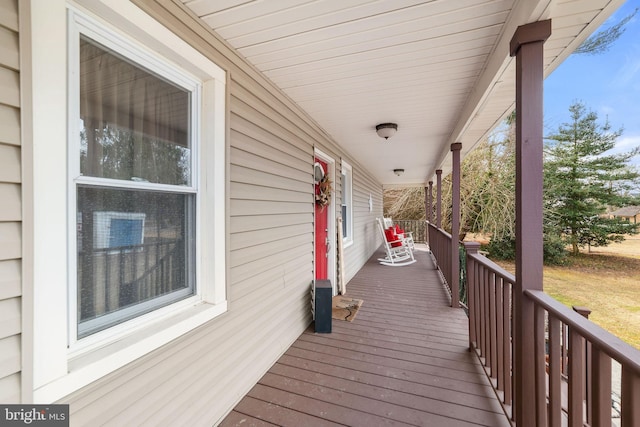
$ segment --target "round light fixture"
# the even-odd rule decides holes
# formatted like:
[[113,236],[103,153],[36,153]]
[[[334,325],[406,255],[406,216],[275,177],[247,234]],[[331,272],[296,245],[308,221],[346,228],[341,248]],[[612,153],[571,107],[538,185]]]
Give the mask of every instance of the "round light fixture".
[[400,176],[404,173],[404,169],[394,169],[393,171],[395,175]]
[[386,140],[390,137],[394,135],[397,131],[398,125],[394,123],[381,123],[383,124],[378,124],[376,127],[376,132],[380,137],[385,139]]

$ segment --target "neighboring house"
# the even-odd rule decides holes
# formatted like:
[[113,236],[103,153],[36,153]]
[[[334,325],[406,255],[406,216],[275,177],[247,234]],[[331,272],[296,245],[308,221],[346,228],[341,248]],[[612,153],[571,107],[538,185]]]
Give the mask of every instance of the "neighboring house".
[[[254,26],[251,15],[281,2],[258,2],[251,7],[232,8],[243,2],[224,2],[229,11],[207,12],[217,1],[137,0],[0,0],[0,403],[70,403],[73,425],[183,424],[187,420],[209,426],[222,418],[311,322],[309,291],[315,277],[331,279],[335,291],[340,263],[348,282],[380,245],[374,219],[382,215],[382,185],[426,185],[437,169],[450,171],[450,144],[461,141],[463,156],[513,107],[514,64],[507,44],[518,26],[546,18],[558,19],[559,34],[545,58],[545,73],[549,73],[621,3],[603,0],[589,2],[587,13],[571,2],[535,1],[470,2],[464,7],[447,2],[405,2],[407,11],[383,2],[322,2],[314,19],[287,21],[288,25]],[[322,59],[321,80],[297,93],[309,69],[291,70],[278,54],[247,60],[268,31],[274,43],[286,40],[306,25],[318,25],[318,43],[341,43],[336,37],[347,34],[349,20],[367,23],[361,35],[387,25],[397,38],[374,36],[385,44],[366,64],[367,77],[332,74],[345,60],[374,50],[336,52]],[[324,210],[314,205],[314,166],[318,163],[333,183],[331,202]],[[398,120],[400,148],[375,136],[376,123]],[[301,43],[289,55],[304,64],[308,55],[322,55],[330,46]],[[400,73],[434,57],[434,71],[418,69],[413,77]],[[393,57],[419,41],[423,56]],[[420,11],[423,20],[405,28],[397,18],[410,20]],[[335,248],[340,237],[344,244],[343,264],[338,262]],[[343,20],[344,26],[331,26],[329,12]],[[391,85],[367,86],[379,77]],[[398,166],[407,170],[402,178],[392,174]],[[335,98],[330,103],[320,98],[326,93]],[[337,216],[342,216],[344,227],[338,231]],[[234,48],[242,36],[245,49]]]
[[609,213],[610,216],[616,218],[623,218],[630,222],[636,224],[640,218],[640,206],[628,206],[621,208]]

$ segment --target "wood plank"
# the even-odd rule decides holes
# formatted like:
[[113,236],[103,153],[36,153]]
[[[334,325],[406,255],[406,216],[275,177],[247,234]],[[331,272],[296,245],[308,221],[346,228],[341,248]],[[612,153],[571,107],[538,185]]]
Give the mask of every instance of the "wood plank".
[[220,427],[244,426],[263,427],[271,426],[275,426],[277,425],[246,415],[234,410],[226,417]]
[[[289,387],[286,391],[275,388],[265,386],[259,383],[250,392],[248,396],[276,405],[306,413],[323,420],[349,426],[358,425],[372,426],[399,425],[410,425],[403,423],[394,423],[391,419],[375,415],[362,409],[353,408],[353,402],[348,402],[352,405],[343,406],[339,398],[334,397],[333,403],[329,402],[325,402],[317,399],[297,394],[290,390],[295,387]],[[292,386],[296,384],[292,382]]]
[[477,361],[469,355],[461,353],[459,347],[441,349],[436,346],[427,346],[423,343],[415,341],[404,344],[385,340],[374,337],[364,337],[357,335],[353,335],[332,331],[331,338],[320,336],[315,336],[307,332],[299,337],[300,341],[304,341],[315,342],[321,344],[326,341],[326,345],[355,349],[359,347],[365,349],[377,349],[377,351],[385,351],[392,350],[401,354],[427,356],[462,364],[469,364],[475,367]]
[[393,348],[389,348],[385,346],[374,346],[369,343],[365,344],[354,343],[347,341],[339,341],[332,337],[329,340],[322,336],[314,337],[315,339],[308,341],[309,333],[299,339],[297,348],[315,351],[319,348],[324,348],[328,354],[334,354],[335,351],[339,351],[342,357],[350,357],[360,359],[367,358],[367,355],[372,354],[376,357],[385,358],[392,360],[399,366],[406,361],[408,367],[413,365],[430,366],[446,369],[451,369],[462,372],[480,374],[478,367],[470,355],[464,361],[456,360],[444,357],[438,357],[432,354],[426,355],[412,352],[408,352]]
[[[344,425],[324,420],[320,417],[308,415],[307,414],[252,397],[246,396],[233,410],[243,414],[257,414],[255,417],[283,427],[290,426],[294,427],[305,426],[342,426]],[[225,419],[219,426],[228,426]]]
[[327,349],[323,350],[321,346],[307,346],[299,340],[286,353],[295,356],[309,359],[314,358],[319,361],[329,363],[335,363],[337,359],[341,359],[352,366],[357,365],[367,365],[386,368],[419,374],[429,375],[434,377],[449,378],[455,378],[466,383],[479,384],[483,384],[485,379],[481,372],[471,373],[454,369],[424,364],[417,362],[387,358],[382,356],[377,356],[373,350],[371,354],[349,351],[342,349]]
[[407,378],[382,375],[361,370],[353,370],[334,365],[330,365],[319,362],[284,355],[273,367],[270,372],[295,378],[318,384],[326,384],[330,382],[334,387],[351,389],[357,385],[363,384],[371,387],[375,387],[446,402],[457,402],[461,405],[498,412],[502,409],[499,403],[492,394],[492,390],[487,386],[482,386],[457,389],[446,382],[434,381],[430,384],[413,381]]
[[416,425],[473,425],[470,421],[483,425],[494,425],[497,414],[477,409],[465,407],[457,403],[426,399],[404,393],[398,393],[391,390],[350,383],[341,389],[337,388],[333,381],[329,381],[325,386],[269,372],[260,380],[260,384],[276,389],[293,393],[329,403],[337,402],[341,405],[395,421]]
[[418,425],[459,425],[510,426],[476,356],[468,351],[468,338],[465,333],[466,317],[461,309],[451,309],[443,287],[426,253],[417,253],[418,263],[399,269],[379,266],[375,254],[348,284],[349,296],[365,300],[354,322],[333,321],[332,334],[317,334],[308,328],[239,404],[236,410],[245,415],[276,423],[281,420],[268,414],[292,411],[316,417],[325,416],[330,421],[350,425],[383,425],[388,423]]

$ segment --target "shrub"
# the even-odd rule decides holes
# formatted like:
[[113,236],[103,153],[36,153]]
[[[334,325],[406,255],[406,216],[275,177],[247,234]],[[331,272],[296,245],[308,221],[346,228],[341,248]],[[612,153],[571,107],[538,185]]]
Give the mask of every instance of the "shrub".
[[[566,245],[561,238],[554,235],[545,235],[543,238],[543,261],[545,265],[560,265],[565,263],[567,254]],[[486,247],[490,258],[502,260],[515,260],[516,256],[516,242],[515,237],[508,235],[496,240],[492,239]]]
[[566,263],[567,254],[566,243],[558,236],[545,234],[543,238],[543,260],[545,265],[561,265]]
[[505,260],[515,260],[516,254],[516,242],[514,237],[510,235],[506,235],[499,239],[492,238],[486,248],[489,253],[489,257],[494,259]]

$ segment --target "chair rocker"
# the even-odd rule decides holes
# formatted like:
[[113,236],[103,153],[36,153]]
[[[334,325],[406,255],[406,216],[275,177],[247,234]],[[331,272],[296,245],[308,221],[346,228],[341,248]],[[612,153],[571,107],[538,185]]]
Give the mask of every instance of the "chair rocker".
[[395,231],[397,236],[409,247],[411,251],[415,251],[415,245],[414,240],[412,236],[412,232],[410,232],[400,229],[399,225],[393,222],[392,218],[385,217],[383,219],[384,229],[393,228]]
[[380,264],[390,266],[403,266],[412,264],[416,262],[411,248],[406,244],[404,240],[397,237],[392,229],[385,229],[382,220],[378,218],[377,221],[379,230],[383,239],[386,257],[377,259]]

